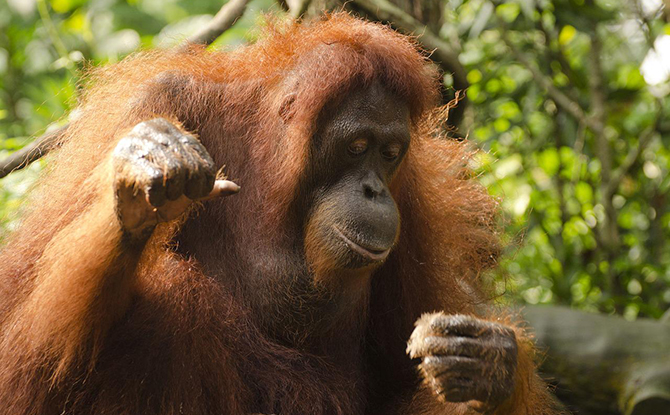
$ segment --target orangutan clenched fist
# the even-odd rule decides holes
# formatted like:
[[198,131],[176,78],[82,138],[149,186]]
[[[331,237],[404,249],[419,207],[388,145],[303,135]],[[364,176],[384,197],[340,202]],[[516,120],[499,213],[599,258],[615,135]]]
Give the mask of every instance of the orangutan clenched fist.
[[407,351],[410,357],[423,359],[419,367],[425,381],[440,398],[450,402],[460,402],[477,401],[472,403],[472,408],[485,413],[493,410],[511,396],[514,388],[514,379],[517,363],[517,343],[514,331],[510,328],[500,324],[464,315],[447,315],[443,313],[424,314],[419,320],[408,344]]
[[112,156],[115,179],[114,187],[117,201],[117,212],[125,231],[133,235],[143,235],[158,223],[175,219],[187,209],[193,201],[204,200],[237,192],[239,188],[235,183],[224,180],[216,180],[217,171],[214,163],[207,151],[197,138],[184,132],[164,118],[156,118],[137,124],[117,145]]

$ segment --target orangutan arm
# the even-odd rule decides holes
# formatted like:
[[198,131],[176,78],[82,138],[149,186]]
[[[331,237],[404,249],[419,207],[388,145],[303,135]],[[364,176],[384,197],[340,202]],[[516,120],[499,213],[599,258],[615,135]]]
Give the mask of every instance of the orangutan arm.
[[33,289],[14,312],[4,334],[3,351],[26,348],[47,359],[55,379],[90,346],[95,354],[111,324],[124,314],[130,302],[136,266],[148,239],[159,222],[169,221],[181,216],[194,200],[202,200],[236,192],[238,188],[233,182],[215,179],[216,171],[213,161],[197,139],[164,119],[152,119],[138,124],[120,140],[113,151],[91,175],[84,184],[96,190],[91,202],[80,215],[53,235],[36,265]]

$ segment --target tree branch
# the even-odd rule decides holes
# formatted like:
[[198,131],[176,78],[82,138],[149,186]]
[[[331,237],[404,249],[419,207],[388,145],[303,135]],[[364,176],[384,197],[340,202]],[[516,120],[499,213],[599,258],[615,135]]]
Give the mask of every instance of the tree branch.
[[286,0],[285,2],[288,9],[289,13],[292,18],[297,19],[305,13],[311,2],[311,0]]
[[[589,62],[587,66],[588,74],[588,84],[591,103],[591,120],[593,121],[594,149],[595,154],[600,163],[600,194],[599,198],[605,212],[604,220],[598,223],[598,229],[601,234],[604,245],[601,246],[608,264],[605,274],[607,278],[606,293],[615,299],[625,295],[620,276],[613,264],[619,254],[620,246],[620,239],[617,221],[618,212],[613,203],[613,193],[608,189],[615,189],[612,179],[613,171],[613,161],[611,145],[605,133],[606,113],[606,107],[605,86],[603,80],[603,70],[601,61],[602,49],[602,43],[598,34],[598,28],[596,24],[591,34],[591,49],[587,57]],[[623,309],[620,303],[615,301],[614,306],[618,314],[622,313]]]
[[589,64],[587,68],[589,71],[589,80],[588,85],[591,98],[591,111],[592,129],[595,136],[596,146],[596,152],[602,165],[601,174],[605,183],[609,182],[609,179],[612,168],[611,148],[604,132],[606,112],[605,107],[605,97],[602,67],[601,62],[602,44],[595,29],[591,37],[591,50],[588,56]]
[[52,149],[58,146],[59,142],[67,128],[68,125],[66,124],[43,135],[21,149],[13,153],[5,159],[0,162],[0,178],[3,178],[12,172],[23,168],[42,157]]
[[[0,179],[6,176],[12,172],[26,167],[35,161],[44,156],[53,149],[58,147],[60,139],[64,136],[69,124],[65,124],[57,129],[47,133],[37,138],[31,143],[0,161]],[[208,46],[212,43],[234,24],[244,13],[249,0],[229,0],[219,11],[207,25],[186,40],[186,45],[191,44],[200,44]]]
[[212,43],[227,30],[243,15],[249,0],[229,0],[219,11],[207,25],[186,40],[190,43],[209,45]]
[[660,124],[662,119],[662,106],[659,105],[659,109],[654,123],[640,134],[637,146],[629,151],[624,159],[617,169],[611,175],[610,180],[606,189],[607,194],[613,195],[619,186],[622,180],[639,158],[644,150],[654,137],[655,133],[659,131]]
[[[570,81],[572,85],[575,85],[581,88],[585,86],[584,82],[580,79],[572,68],[565,55],[562,46],[558,40],[558,36],[555,31],[548,28],[543,19],[538,19],[536,25],[545,38],[545,46],[549,60],[549,61],[554,60],[559,63],[562,72]],[[566,94],[574,101],[576,101],[575,94],[573,93]],[[538,5],[536,5],[536,11],[541,14],[543,9]],[[552,43],[556,43],[556,49],[552,48]],[[575,92],[571,90],[570,92]]]

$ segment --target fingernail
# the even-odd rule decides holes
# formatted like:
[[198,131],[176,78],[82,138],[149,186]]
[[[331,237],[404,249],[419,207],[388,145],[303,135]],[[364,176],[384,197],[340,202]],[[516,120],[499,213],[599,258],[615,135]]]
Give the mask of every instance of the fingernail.
[[228,195],[238,193],[240,190],[240,186],[235,183],[231,181],[226,180],[221,182],[220,182],[219,186],[221,187],[222,194]]

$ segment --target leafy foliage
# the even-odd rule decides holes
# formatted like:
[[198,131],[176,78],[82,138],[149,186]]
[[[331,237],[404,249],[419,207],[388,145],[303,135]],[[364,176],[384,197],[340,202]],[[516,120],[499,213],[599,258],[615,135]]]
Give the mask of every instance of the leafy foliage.
[[[646,2],[653,10],[646,11],[636,2],[618,1],[559,0],[506,2],[495,6],[485,1],[451,2],[463,48],[462,60],[469,71],[469,97],[474,104],[469,121],[470,137],[483,143],[490,152],[480,156],[483,179],[503,201],[511,244],[510,255],[502,262],[509,288],[530,303],[561,303],[585,309],[620,313],[631,319],[639,315],[658,317],[670,306],[670,248],[668,244],[670,213],[667,207],[669,157],[666,117],[668,82],[650,86],[640,72],[642,64],[656,38],[663,35],[670,26],[664,22],[660,3]],[[520,60],[518,54],[526,57],[552,85],[584,111],[584,120],[576,117],[544,88],[530,68]],[[603,96],[602,132],[592,127],[599,94]],[[637,157],[630,158],[638,151],[644,137],[648,137]],[[594,42],[600,43],[601,52],[594,50]],[[593,85],[594,78],[601,78],[601,85]],[[599,139],[608,148],[599,150]],[[594,64],[595,53],[601,67]]]

